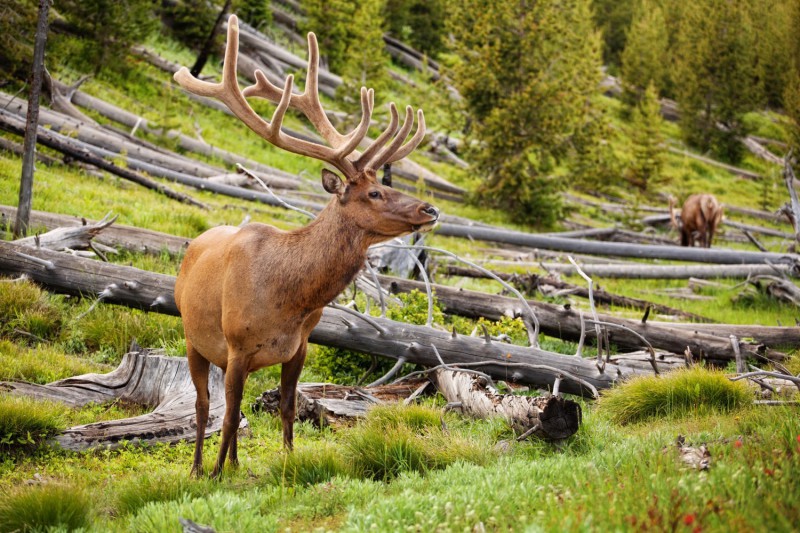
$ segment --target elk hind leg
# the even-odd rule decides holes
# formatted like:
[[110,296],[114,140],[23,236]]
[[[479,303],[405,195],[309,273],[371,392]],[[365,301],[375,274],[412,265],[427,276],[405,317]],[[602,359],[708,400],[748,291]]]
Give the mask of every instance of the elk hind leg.
[[281,375],[280,402],[280,410],[282,425],[284,447],[291,451],[293,448],[293,428],[296,412],[296,390],[299,377],[303,367],[306,356],[307,348],[307,341],[303,340],[294,356],[288,361],[282,364]]
[[212,476],[216,478],[220,477],[223,469],[226,457],[230,451],[237,465],[238,459],[235,440],[240,421],[241,404],[244,386],[247,375],[247,366],[240,361],[244,358],[230,357],[225,373],[225,385],[226,407],[223,421],[221,442],[219,452]]
[[191,378],[196,390],[196,437],[194,457],[191,474],[196,477],[202,476],[203,471],[203,448],[209,412],[209,394],[208,387],[210,363],[193,347],[187,338],[187,360]]

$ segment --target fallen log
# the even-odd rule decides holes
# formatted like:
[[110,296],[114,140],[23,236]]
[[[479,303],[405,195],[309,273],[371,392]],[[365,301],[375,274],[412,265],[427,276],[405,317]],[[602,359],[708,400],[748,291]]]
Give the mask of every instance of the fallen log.
[[466,373],[457,369],[437,369],[431,377],[438,389],[447,400],[456,407],[460,407],[461,412],[475,418],[488,418],[499,416],[505,419],[516,433],[522,436],[532,435],[547,440],[560,440],[570,437],[578,431],[582,417],[580,405],[572,400],[566,400],[556,395],[534,397],[509,394],[501,394],[482,377]]
[[728,340],[732,334],[740,339],[752,339],[756,342],[770,346],[783,346],[791,348],[800,346],[800,327],[723,324],[716,323],[712,324],[680,323],[649,321],[649,324],[687,331],[698,332],[718,336]]
[[[700,332],[680,330],[607,315],[599,314],[599,321],[625,327],[637,334],[621,329],[611,328],[608,332],[610,342],[622,350],[639,350],[643,345],[640,336],[646,338],[654,348],[677,354],[684,354],[687,348],[697,357],[720,362],[736,359],[735,351],[729,340]],[[493,320],[498,320],[505,316],[523,316],[522,303],[517,299],[454,288],[441,285],[433,285],[433,291],[444,312],[472,318],[484,317]],[[547,303],[527,300],[538,319],[542,333],[562,340],[579,341],[582,333],[580,313],[574,309]],[[763,345],[747,342],[739,342],[739,348],[746,357],[781,361],[786,358],[785,354]],[[378,278],[382,286],[394,294],[415,290],[425,291],[425,283],[382,276]],[[595,336],[593,328],[586,328],[586,335],[590,338]]]
[[[93,240],[105,246],[116,247],[135,252],[155,254],[159,254],[166,250],[171,254],[176,255],[183,252],[191,239],[131,226],[115,224],[105,228],[102,232],[96,235]],[[87,224],[92,224],[91,220],[73,216],[31,210],[30,227],[43,227],[48,230],[59,228],[80,228]],[[0,205],[0,226],[6,226],[11,221],[15,220],[17,208],[13,207]]]
[[[650,279],[729,278],[747,278],[757,275],[767,275],[779,272],[789,275],[798,276],[797,265],[776,264],[768,265],[749,264],[743,265],[665,265],[631,264],[623,265],[582,263],[581,268],[587,275],[602,278]],[[540,263],[541,268],[547,271],[576,276],[577,272],[575,265],[558,263]]]
[[442,222],[435,231],[440,235],[463,237],[478,240],[503,243],[535,248],[600,255],[700,262],[727,264],[795,263],[800,256],[793,254],[754,252],[704,248],[694,248],[677,246],[649,245],[622,243],[611,243],[581,240],[526,233],[516,231],[472,226],[465,227]]
[[[326,307],[320,322],[312,332],[309,340],[314,343],[378,355],[431,367],[438,366],[440,360],[433,347],[437,347],[444,361],[450,364],[482,362],[489,365],[480,369],[494,378],[527,383],[545,388],[551,386],[558,373],[568,377],[561,386],[562,391],[573,394],[593,394],[592,389],[608,388],[617,381],[631,375],[652,373],[652,368],[607,366],[600,370],[594,361],[533,348],[519,346],[454,334],[429,327],[395,322],[387,319],[355,317],[343,310]],[[132,267],[109,264],[42,249],[29,249],[0,241],[0,274],[20,275],[24,274],[47,289],[70,294],[100,294],[101,301],[174,315],[178,315],[173,296],[175,277],[143,271]]]
[[[81,451],[98,447],[117,448],[125,442],[136,444],[172,443],[180,441],[192,441],[196,439],[195,410],[196,395],[185,358],[169,357],[149,350],[127,352],[118,368],[107,374],[85,374],[42,385],[20,382],[0,382],[0,392],[59,402],[75,407],[117,400],[139,404],[155,408],[151,413],[131,418],[89,424],[68,428],[54,439],[62,448],[73,451]],[[218,367],[212,365],[209,380],[210,405],[208,426],[205,433],[206,438],[221,429],[225,407],[224,374]],[[247,427],[247,420],[242,416],[239,428]]]
[[[411,380],[402,383],[369,387],[358,387],[321,383],[299,383],[297,387],[297,403],[296,420],[301,421],[308,421],[318,427],[331,427],[336,428],[348,425],[355,419],[365,416],[369,408],[375,405],[390,403],[398,403],[412,396],[427,380]],[[261,411],[279,415],[280,389],[276,387],[261,394],[252,405],[253,412]]]
[[[187,195],[183,194],[132,171],[120,167],[101,158],[84,151],[75,148],[60,135],[39,126],[37,130],[37,142],[65,154],[75,159],[89,164],[118,176],[129,181],[133,182],[160,193],[170,198],[206,209],[205,205]],[[18,135],[24,135],[25,127],[21,119],[0,109],[0,128]]]
[[92,240],[101,232],[109,227],[116,221],[117,217],[109,218],[108,214],[102,220],[96,223],[70,227],[59,227],[45,233],[19,239],[13,241],[15,244],[32,247],[40,247],[58,251],[81,249],[86,249],[92,246]]
[[[556,290],[559,295],[573,295],[585,298],[589,298],[589,292],[587,287],[564,282],[552,276],[539,276],[535,274],[510,274],[499,272],[491,272],[502,280],[511,282],[531,295],[535,290],[551,296]],[[613,305],[643,310],[649,309],[655,313],[672,315],[690,319],[700,322],[711,322],[710,319],[679,309],[635,298],[626,297],[609,293],[604,290],[595,288],[592,295],[596,304]],[[445,267],[444,273],[449,276],[460,276],[477,278],[492,279],[489,275],[473,268],[450,265]]]

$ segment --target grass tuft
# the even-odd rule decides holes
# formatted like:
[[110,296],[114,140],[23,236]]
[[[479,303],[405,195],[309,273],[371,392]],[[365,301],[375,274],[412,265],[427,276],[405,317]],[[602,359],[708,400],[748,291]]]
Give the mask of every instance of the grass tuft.
[[4,395],[0,399],[0,451],[16,450],[33,445],[63,429],[66,425],[66,414],[70,409],[62,404],[33,400],[28,398]]
[[337,476],[347,476],[351,473],[339,449],[331,443],[321,443],[311,447],[296,448],[292,453],[282,453],[275,456],[268,468],[269,477],[271,481],[280,486],[302,486],[315,484],[328,481]]
[[146,505],[155,502],[165,502],[181,500],[185,497],[199,497],[211,492],[211,480],[206,478],[194,480],[170,470],[165,472],[148,473],[132,479],[121,485],[117,490],[115,507],[119,514],[133,514]]
[[622,424],[634,423],[663,417],[679,418],[691,415],[703,415],[716,412],[725,413],[742,407],[752,402],[752,394],[743,382],[732,382],[721,372],[707,370],[701,367],[674,371],[660,377],[638,377],[608,391],[604,392],[599,403],[599,409],[617,423]]
[[40,531],[56,529],[71,531],[89,526],[92,509],[90,497],[78,488],[59,485],[43,485],[15,490],[0,496],[0,531],[12,531],[19,532]]

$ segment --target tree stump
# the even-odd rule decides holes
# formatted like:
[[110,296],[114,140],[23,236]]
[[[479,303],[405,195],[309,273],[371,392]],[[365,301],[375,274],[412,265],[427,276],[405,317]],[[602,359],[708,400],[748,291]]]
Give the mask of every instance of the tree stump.
[[[126,419],[99,422],[69,428],[53,439],[64,448],[76,452],[98,447],[115,448],[125,441],[137,444],[172,443],[184,440],[193,441],[196,437],[195,406],[196,395],[185,358],[168,357],[153,350],[127,352],[118,368],[107,374],[85,374],[43,385],[20,382],[0,382],[0,391],[8,393],[59,402],[75,407],[118,399],[123,401],[155,407],[151,413]],[[220,430],[225,410],[224,375],[221,369],[212,364],[209,379],[210,409],[206,437]],[[239,429],[247,427],[247,420],[242,416]]]
[[546,440],[561,440],[575,434],[579,428],[582,417],[580,405],[572,400],[566,400],[558,396],[535,397],[500,394],[496,389],[487,385],[482,377],[457,370],[442,370],[434,371],[432,378],[438,389],[450,403],[459,404],[463,413],[478,418],[487,418],[493,416],[502,416],[518,434],[530,434]]

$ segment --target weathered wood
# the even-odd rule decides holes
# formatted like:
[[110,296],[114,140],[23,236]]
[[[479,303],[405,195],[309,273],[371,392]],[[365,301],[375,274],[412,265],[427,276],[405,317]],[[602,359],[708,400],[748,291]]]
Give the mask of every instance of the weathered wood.
[[573,401],[554,396],[531,397],[500,393],[479,376],[455,370],[437,369],[431,376],[438,389],[449,402],[459,404],[462,413],[477,418],[487,418],[499,416],[505,419],[516,433],[524,434],[532,430],[530,434],[546,440],[561,440],[569,437],[578,431],[582,417],[580,405]]
[[[795,275],[797,266],[784,264],[764,265],[753,264],[739,265],[666,265],[632,264],[623,265],[611,264],[597,264],[583,263],[580,268],[588,275],[603,278],[652,279],[724,278],[746,278],[756,275],[772,274],[778,272]],[[572,264],[554,263],[541,263],[541,267],[547,271],[572,275],[577,274],[577,269]]]
[[[313,330],[309,340],[314,343],[369,353],[395,359],[402,357],[409,362],[433,367],[440,363],[433,349],[434,344],[445,361],[452,364],[482,362],[491,364],[480,369],[493,377],[518,381],[544,387],[552,385],[555,374],[566,372],[583,380],[598,389],[607,388],[617,381],[631,375],[652,373],[652,369],[608,365],[604,371],[599,370],[593,361],[536,349],[452,334],[429,327],[412,325],[379,318],[371,319],[380,329],[341,310],[327,307],[317,327]],[[104,302],[112,303],[174,315],[178,315],[173,296],[175,277],[143,271],[135,268],[104,263],[46,250],[24,248],[10,243],[0,242],[0,274],[19,275],[25,273],[32,281],[42,284],[46,289],[73,294],[101,294]],[[560,388],[565,393],[584,394],[589,392],[576,381],[565,381]],[[522,363],[523,366],[508,367],[508,363]]]
[[107,214],[100,222],[74,227],[61,227],[42,234],[15,240],[14,243],[19,245],[33,247],[40,247],[58,251],[90,248],[92,239],[105,229],[112,225],[115,221],[117,217],[109,219]]
[[[698,332],[691,332],[599,314],[600,321],[624,326],[647,339],[653,347],[682,355],[688,347],[695,356],[720,361],[734,360],[735,354],[729,340]],[[496,321],[505,316],[522,316],[522,303],[517,299],[481,293],[434,284],[433,290],[444,312],[473,318],[484,317]],[[581,333],[580,315],[575,309],[529,300],[528,303],[536,314],[543,333],[564,340],[579,341]],[[637,350],[643,346],[639,337],[624,329],[610,328],[609,333],[610,342],[624,350]],[[786,359],[785,354],[758,344],[741,342],[740,348],[747,357],[761,358],[766,357],[776,360]],[[396,278],[388,279],[384,277],[380,283],[393,293],[425,290],[424,283]],[[592,328],[586,328],[586,335],[590,338],[596,336]]]
[[[153,351],[143,350],[126,354],[118,368],[107,374],[86,374],[61,380],[45,385],[39,385],[21,382],[0,382],[0,391],[7,393],[54,401],[77,407],[93,403],[103,403],[116,399],[155,408],[151,413],[131,418],[95,423],[68,428],[54,439],[62,448],[74,451],[81,451],[98,447],[115,448],[126,442],[137,444],[172,443],[185,440],[192,441],[196,438],[195,413],[196,396],[185,358],[169,357]],[[210,407],[209,412],[209,423],[205,433],[207,437],[221,429],[225,403],[224,378],[221,370],[213,365],[209,380]],[[247,421],[243,416],[239,428],[247,427]]]
[[716,324],[677,323],[657,321],[649,321],[649,324],[687,331],[703,333],[729,339],[732,334],[740,339],[752,338],[755,342],[775,347],[780,346],[793,347],[800,346],[800,327],[792,326],[772,326],[725,324]]
[[[510,282],[531,294],[535,291],[551,296],[555,291],[560,295],[571,295],[588,298],[589,292],[587,287],[565,282],[552,276],[539,276],[535,274],[510,274],[499,272],[491,272],[496,276],[505,281]],[[613,305],[643,310],[648,309],[657,313],[688,318],[700,322],[711,322],[708,318],[678,309],[640,299],[627,297],[609,293],[596,287],[593,291],[593,297],[596,304],[607,305]],[[450,265],[445,267],[444,274],[477,278],[492,279],[489,275],[473,268]]]
[[[40,126],[36,140],[40,143],[63,153],[75,159],[92,165],[112,173],[122,178],[133,182],[160,193],[170,198],[199,207],[205,208],[205,205],[182,193],[176,191],[130,170],[122,168],[101,158],[84,151],[74,148],[66,138],[54,132],[46,130]],[[19,118],[0,109],[0,128],[4,129],[18,135],[24,135],[25,130]]]
[[679,246],[647,245],[624,243],[610,243],[572,239],[475,226],[464,227],[442,222],[436,229],[437,234],[451,236],[463,237],[479,240],[569,252],[614,256],[687,261],[723,264],[791,263],[799,261],[800,256],[793,254],[770,253],[698,248],[688,248]]
[[27,233],[30,212],[32,208],[32,198],[34,175],[34,166],[38,131],[39,109],[39,102],[43,79],[45,47],[48,31],[48,16],[51,0],[39,0],[37,25],[34,42],[34,53],[32,63],[32,69],[26,118],[22,134],[24,138],[24,148],[18,200],[19,209],[14,227],[14,238],[24,237]]
[[[175,255],[182,253],[191,239],[176,236],[151,230],[118,224],[107,227],[94,237],[94,242],[111,247],[116,247],[140,253],[159,254],[165,251]],[[31,214],[31,227],[43,227],[48,230],[59,228],[80,228],[87,224],[93,224],[91,220],[68,215],[62,215],[33,210]],[[15,219],[16,207],[0,205],[0,226],[7,225],[7,221]]]
[[[369,387],[358,387],[321,383],[298,383],[296,421],[308,421],[319,427],[340,427],[350,424],[355,419],[365,416],[369,408],[375,405],[400,402],[411,396],[422,383],[419,379],[398,384]],[[251,406],[254,411],[262,411],[274,414],[279,414],[280,391],[278,387],[262,393]]]

